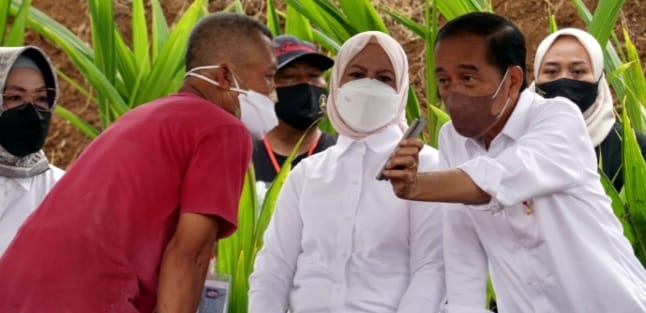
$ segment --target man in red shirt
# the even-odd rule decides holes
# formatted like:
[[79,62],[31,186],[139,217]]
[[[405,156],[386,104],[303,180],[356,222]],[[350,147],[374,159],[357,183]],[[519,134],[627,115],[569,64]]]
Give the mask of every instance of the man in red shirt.
[[195,25],[188,43],[186,58],[187,77],[178,93],[140,106],[123,116],[91,143],[22,228],[0,262],[0,312],[192,312],[196,311],[214,244],[217,239],[229,235],[236,227],[238,201],[251,154],[252,142],[249,133],[262,133],[258,125],[274,123],[273,102],[265,96],[274,90],[273,77],[276,66],[270,33],[264,25],[244,15],[219,13],[207,16]]

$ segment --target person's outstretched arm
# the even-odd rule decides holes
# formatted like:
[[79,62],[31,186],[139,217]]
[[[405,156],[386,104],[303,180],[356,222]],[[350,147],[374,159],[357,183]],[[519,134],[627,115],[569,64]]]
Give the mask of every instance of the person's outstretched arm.
[[210,259],[213,254],[213,248],[218,232],[218,218],[213,216],[189,213],[182,213],[179,218],[176,231],[166,247],[162,258],[158,290],[157,313],[164,313],[170,312],[175,313],[183,312],[192,313],[196,312],[202,292]]
[[418,172],[418,155],[424,144],[420,139],[405,139],[400,142],[398,147],[388,162],[384,174],[390,181],[397,196],[404,199],[439,202],[458,202],[468,204],[480,204],[487,203],[491,197],[476,185],[472,179],[463,171],[457,168],[427,172]]

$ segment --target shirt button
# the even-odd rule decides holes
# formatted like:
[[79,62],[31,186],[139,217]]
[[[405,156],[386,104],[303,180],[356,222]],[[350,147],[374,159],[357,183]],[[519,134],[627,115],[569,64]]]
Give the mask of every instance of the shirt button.
[[352,184],[356,186],[357,185],[360,183],[356,180],[355,180],[351,182],[353,183]]

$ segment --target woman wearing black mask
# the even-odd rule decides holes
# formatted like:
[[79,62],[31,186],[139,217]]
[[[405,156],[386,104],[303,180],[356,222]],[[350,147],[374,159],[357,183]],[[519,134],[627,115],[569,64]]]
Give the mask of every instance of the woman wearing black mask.
[[327,85],[322,73],[333,65],[333,60],[318,52],[313,44],[289,35],[275,37],[274,42],[276,46],[274,53],[278,62],[275,78],[276,92],[278,99],[275,108],[280,123],[262,139],[255,141],[253,158],[256,180],[268,184],[272,182],[299,139],[305,135],[292,165],[293,167],[304,158],[312,154],[325,150],[336,142],[335,137],[320,130],[315,126],[323,114],[320,104],[321,98],[327,95]]
[[[585,31],[573,28],[564,28],[546,37],[537,48],[534,65],[534,72],[535,82],[529,87],[547,98],[559,96],[572,100],[582,112],[591,140],[595,147],[597,158],[601,160],[601,167],[603,171],[610,179],[619,192],[623,186],[622,157],[622,127],[616,120],[613,108],[613,101],[608,84],[603,73],[603,52],[601,47],[594,37]],[[643,154],[646,154],[646,138],[643,134],[637,133],[637,138]]]
[[2,93],[0,100],[0,257],[4,252],[23,222],[39,204],[58,179],[63,175],[63,171],[49,163],[42,149],[48,131],[58,89],[54,71],[46,55],[37,47],[30,46],[26,47],[0,47],[0,86]]

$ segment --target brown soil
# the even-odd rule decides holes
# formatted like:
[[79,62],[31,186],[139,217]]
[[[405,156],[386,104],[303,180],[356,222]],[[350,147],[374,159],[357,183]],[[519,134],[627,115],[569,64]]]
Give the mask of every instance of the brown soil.
[[[561,27],[571,26],[583,27],[583,23],[579,18],[570,0],[547,0],[543,1],[529,0],[493,0],[494,11],[509,18],[521,28],[526,36],[528,51],[528,72],[531,77],[531,64],[533,60],[533,52],[538,44],[548,33],[547,10],[548,2],[556,16],[557,24]],[[55,115],[45,149],[52,162],[61,168],[67,168],[91,140],[60,117]],[[82,0],[33,0],[33,5],[67,27],[86,41],[90,39],[89,19],[87,11],[87,2]],[[411,66],[411,79],[416,90],[423,90],[424,54],[422,40],[418,37],[386,18],[392,33],[402,44],[408,53]],[[646,7],[641,0],[626,0],[620,19],[626,23],[632,39],[638,48],[642,61],[646,66],[646,25],[643,18],[646,14]],[[97,127],[99,123],[96,107],[67,83],[61,80],[61,94],[58,103],[77,114]],[[77,79],[81,77],[64,53],[35,33],[29,32],[25,43],[42,46],[52,59],[56,67],[68,75]],[[376,3],[405,12],[418,22],[423,20],[422,6],[420,0],[372,0]],[[124,34],[129,32],[130,0],[115,0],[115,20]],[[169,21],[173,21],[190,4],[190,0],[165,0],[161,1]],[[264,0],[243,0],[246,14],[262,18],[265,9]],[[231,1],[223,0],[215,0],[210,3],[210,11],[219,11]],[[596,5],[596,0],[584,0],[590,9]],[[621,30],[618,24],[616,31]]]

